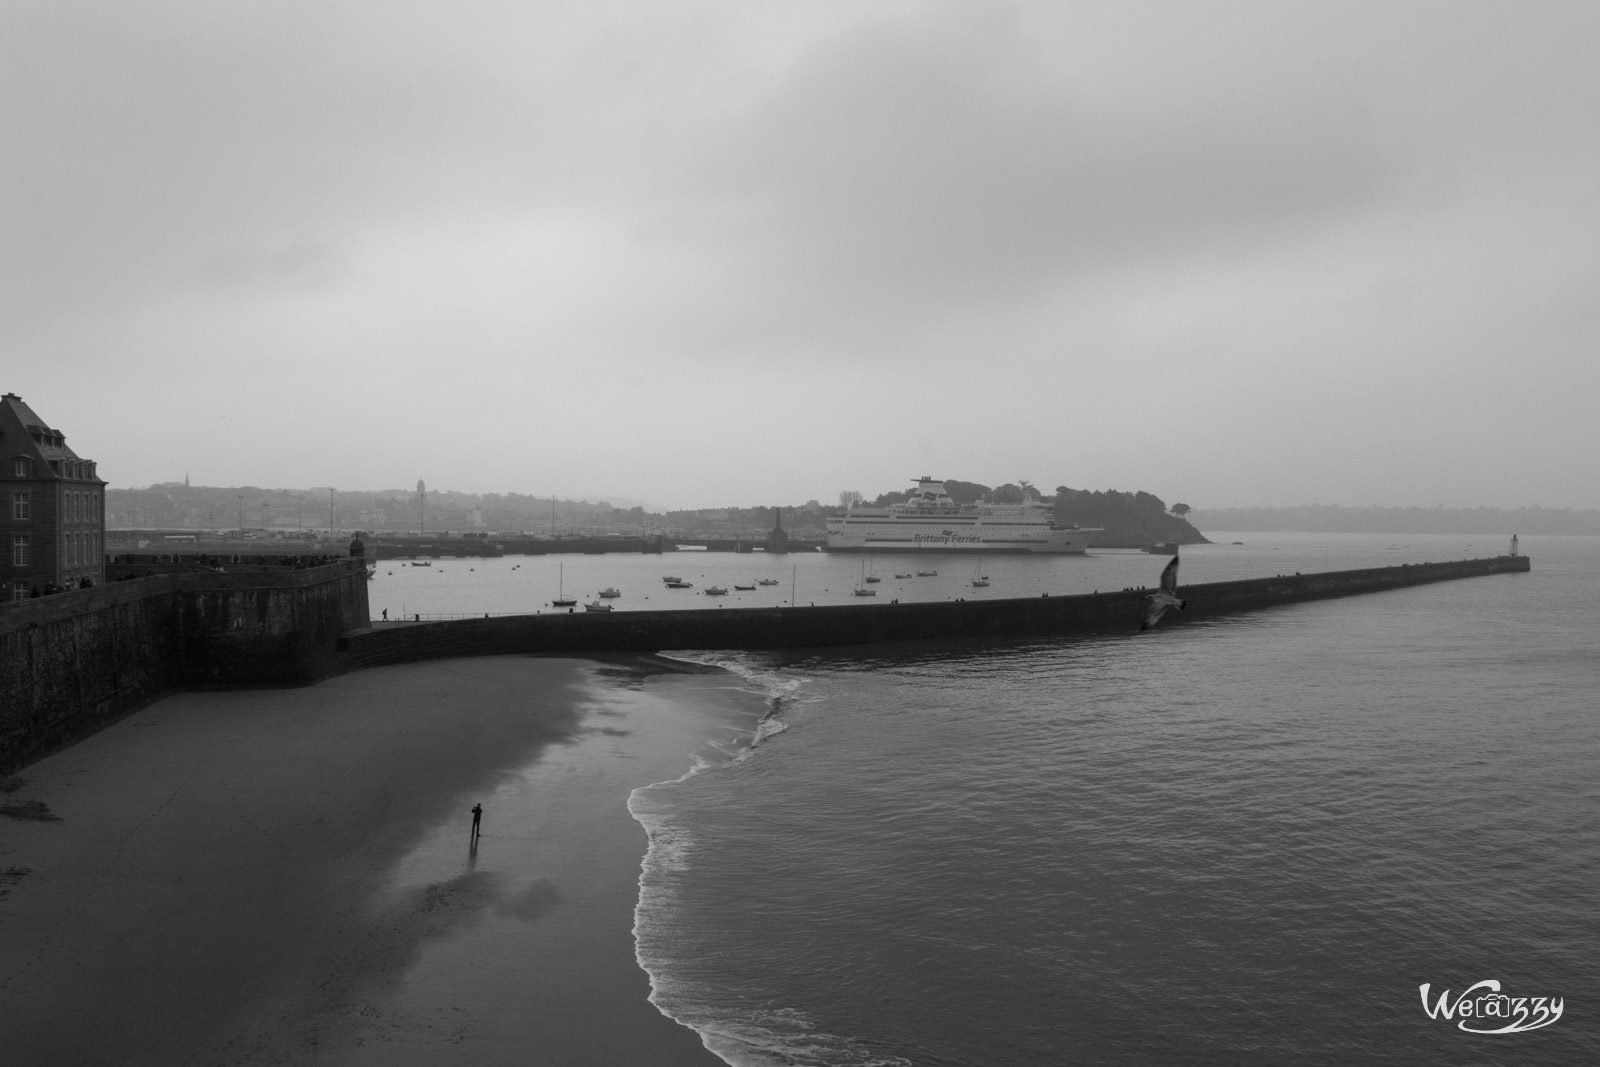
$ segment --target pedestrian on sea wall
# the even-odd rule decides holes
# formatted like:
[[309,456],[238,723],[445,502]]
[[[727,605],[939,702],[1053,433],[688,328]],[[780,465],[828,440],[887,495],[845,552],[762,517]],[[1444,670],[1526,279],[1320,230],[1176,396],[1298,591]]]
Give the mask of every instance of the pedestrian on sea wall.
[[471,838],[475,842],[480,835],[482,808],[481,804],[475,804],[471,810],[472,817],[471,834]]

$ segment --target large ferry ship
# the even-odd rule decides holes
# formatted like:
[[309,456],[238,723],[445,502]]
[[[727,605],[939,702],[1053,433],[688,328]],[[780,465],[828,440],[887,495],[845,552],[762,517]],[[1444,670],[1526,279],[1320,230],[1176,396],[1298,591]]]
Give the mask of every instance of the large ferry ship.
[[1101,529],[1061,525],[1054,520],[1053,510],[1024,482],[1024,503],[1012,505],[984,504],[958,505],[950,496],[943,481],[927,477],[919,478],[908,502],[881,507],[855,504],[843,516],[826,520],[828,551],[849,552],[961,552],[977,554],[1018,553],[1084,554],[1093,535]]

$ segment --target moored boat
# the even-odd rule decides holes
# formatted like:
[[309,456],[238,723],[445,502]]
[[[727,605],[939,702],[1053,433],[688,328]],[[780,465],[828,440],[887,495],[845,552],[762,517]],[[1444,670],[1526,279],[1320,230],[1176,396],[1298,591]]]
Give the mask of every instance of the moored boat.
[[852,594],[859,597],[868,596],[876,596],[876,590],[867,587],[866,583],[878,581],[875,577],[868,577],[866,574],[866,560],[863,558],[862,565],[861,581],[854,589]]
[[574,607],[578,601],[574,598],[564,598],[564,565],[558,565],[558,597],[551,601],[551,607]]

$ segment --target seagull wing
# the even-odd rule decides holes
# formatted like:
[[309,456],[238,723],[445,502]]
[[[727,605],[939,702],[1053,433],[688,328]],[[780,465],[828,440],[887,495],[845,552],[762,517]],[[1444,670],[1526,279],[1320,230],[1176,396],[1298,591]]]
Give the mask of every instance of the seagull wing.
[[1155,625],[1169,607],[1183,608],[1185,602],[1176,596],[1179,557],[1175,554],[1161,573],[1158,591],[1148,595],[1149,605],[1146,613],[1141,622],[1141,630],[1146,630]]
[[1161,591],[1171,596],[1176,596],[1178,566],[1179,568],[1179,557],[1175,554],[1163,570],[1160,577],[1159,587]]

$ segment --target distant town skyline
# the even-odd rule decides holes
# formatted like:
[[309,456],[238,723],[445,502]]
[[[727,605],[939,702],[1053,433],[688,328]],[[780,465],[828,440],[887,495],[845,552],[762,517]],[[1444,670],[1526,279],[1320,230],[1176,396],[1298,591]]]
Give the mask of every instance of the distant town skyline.
[[9,162],[0,197],[0,385],[53,419],[114,489],[183,480],[213,485],[392,487],[632,500],[665,510],[815,500],[901,489],[917,476],[1148,492],[1201,509],[1306,505],[1597,508],[1593,400],[1600,392],[1600,74],[1592,60],[1600,7],[1582,2],[1299,5],[1234,0],[1051,4],[1039,2],[684,3],[375,8],[365,3],[67,5],[20,0],[0,37],[0,120]]

